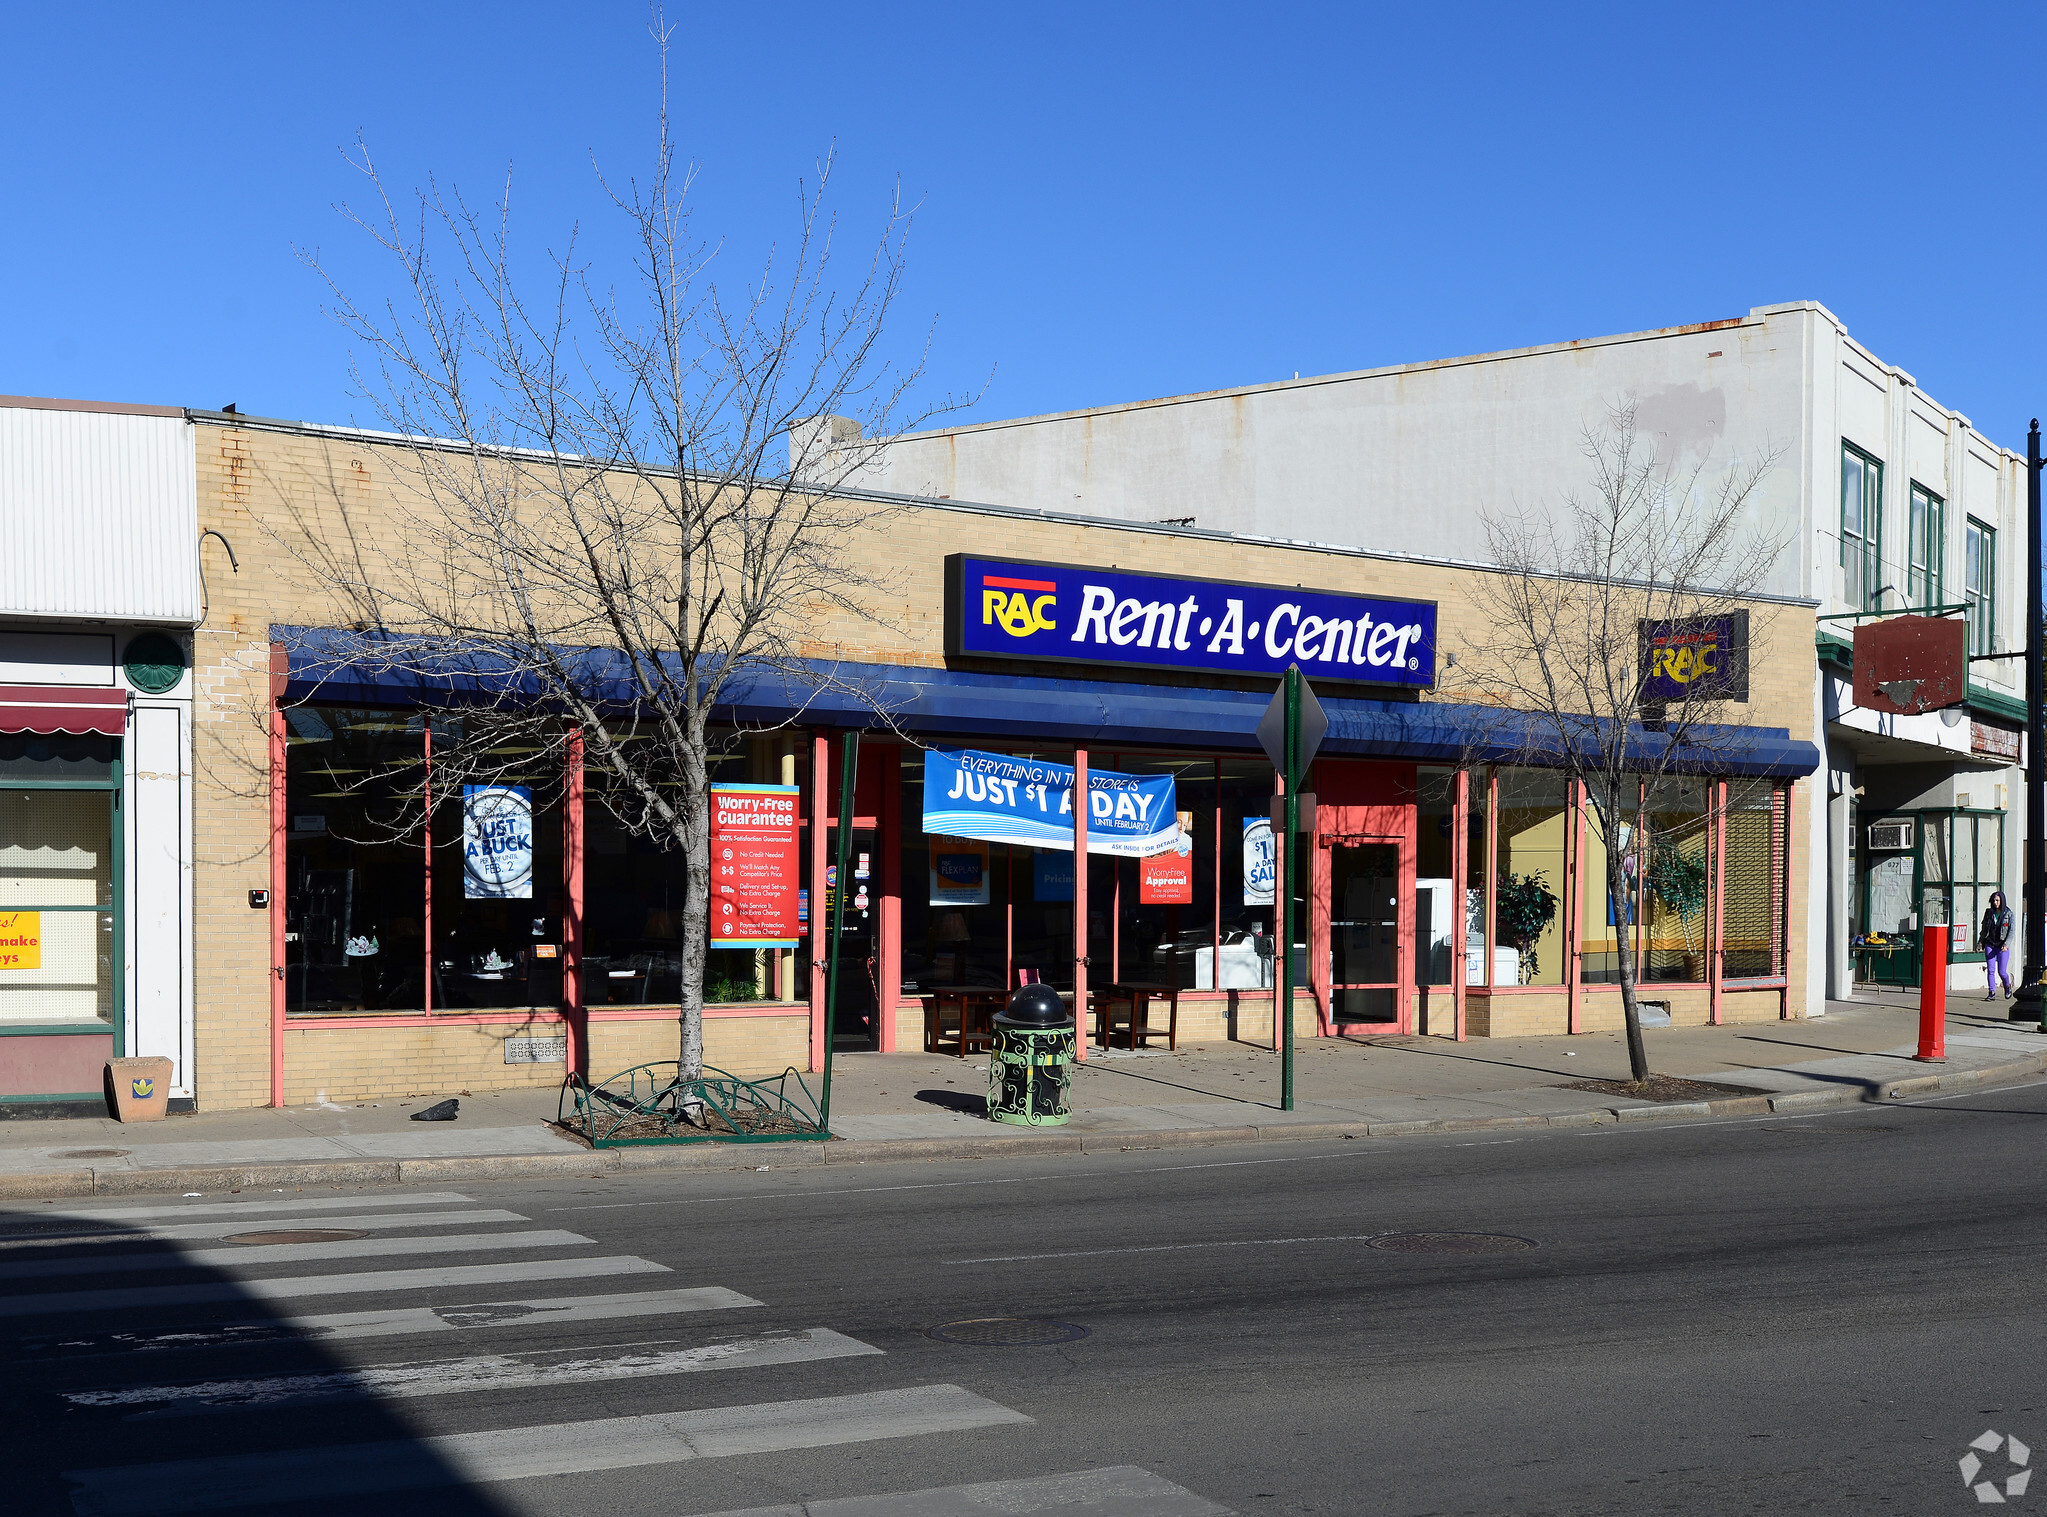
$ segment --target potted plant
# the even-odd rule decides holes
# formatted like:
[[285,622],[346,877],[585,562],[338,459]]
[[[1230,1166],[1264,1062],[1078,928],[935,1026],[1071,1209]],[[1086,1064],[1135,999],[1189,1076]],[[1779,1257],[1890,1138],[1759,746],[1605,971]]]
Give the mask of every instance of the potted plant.
[[1687,979],[1703,979],[1696,971],[1698,956],[1690,926],[1690,919],[1704,910],[1708,886],[1708,872],[1703,850],[1692,854],[1682,853],[1675,841],[1671,840],[1652,850],[1648,872],[1648,883],[1665,908],[1678,916],[1686,945]]
[[1520,964],[1520,984],[1528,984],[1537,970],[1535,945],[1555,921],[1559,900],[1539,870],[1524,874],[1505,873],[1496,896],[1495,913],[1496,929],[1500,937],[1518,950]]

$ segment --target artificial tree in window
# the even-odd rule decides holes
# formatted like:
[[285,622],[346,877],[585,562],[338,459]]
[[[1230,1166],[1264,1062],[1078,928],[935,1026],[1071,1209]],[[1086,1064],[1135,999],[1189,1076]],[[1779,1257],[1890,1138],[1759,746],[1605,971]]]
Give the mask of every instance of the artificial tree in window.
[[1540,870],[1525,874],[1505,873],[1494,904],[1497,935],[1517,950],[1520,964],[1519,983],[1530,984],[1537,971],[1535,945],[1556,920],[1559,901]]

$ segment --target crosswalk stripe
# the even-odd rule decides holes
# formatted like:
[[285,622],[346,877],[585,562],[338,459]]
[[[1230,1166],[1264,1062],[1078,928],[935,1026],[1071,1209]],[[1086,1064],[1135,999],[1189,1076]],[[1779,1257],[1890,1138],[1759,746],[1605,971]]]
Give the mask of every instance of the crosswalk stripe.
[[365,1445],[359,1444],[66,1472],[77,1517],[148,1517],[262,1503],[304,1500],[309,1492],[327,1499],[820,1447],[1033,1422],[1030,1418],[954,1385],[941,1384],[861,1394],[514,1428]]
[[756,1307],[762,1302],[721,1286],[536,1299],[446,1307],[428,1307],[286,1318],[292,1326],[324,1338],[344,1339],[454,1330],[473,1330],[512,1326],[547,1326],[553,1324]]
[[[0,1237],[0,1248],[15,1250],[93,1242],[188,1240],[219,1238],[250,1230],[273,1230],[268,1218],[223,1217],[205,1221],[132,1225],[120,1232],[89,1231],[42,1234],[28,1238]],[[316,1223],[320,1228],[362,1230],[404,1227],[437,1227],[530,1221],[525,1215],[503,1210],[478,1210],[360,1215],[321,1216]]]
[[668,1266],[634,1256],[523,1261],[469,1266],[449,1266],[300,1277],[256,1279],[197,1284],[31,1294],[0,1298],[0,1318],[180,1306],[246,1303],[253,1300],[285,1300],[299,1297],[468,1286],[492,1286],[518,1281],[591,1278],[670,1271]]
[[0,1229],[0,1237],[24,1230],[22,1224],[39,1224],[48,1220],[128,1222],[166,1217],[194,1217],[217,1213],[305,1213],[362,1208],[367,1204],[383,1207],[473,1203],[473,1198],[456,1193],[423,1193],[411,1195],[280,1200],[248,1200],[192,1204],[162,1204],[108,1208],[53,1208],[12,1217]]
[[834,1498],[709,1514],[704,1517],[989,1517],[993,1514],[1016,1517],[1039,1512],[1056,1513],[1060,1517],[1231,1517],[1230,1510],[1138,1467],[1126,1466],[1024,1479],[989,1482],[879,1495]]
[[234,1246],[221,1249],[40,1259],[0,1264],[0,1280],[189,1268],[229,1268],[269,1264],[391,1256],[579,1246],[594,1242],[589,1237],[561,1230],[538,1230],[530,1232],[429,1237],[381,1238],[322,1243]]
[[145,1386],[64,1393],[63,1399],[76,1406],[98,1408],[149,1407],[129,1420],[227,1410],[260,1409],[368,1398],[395,1400],[472,1392],[638,1379],[882,1354],[883,1350],[827,1328],[770,1332],[722,1342],[684,1346],[640,1343],[625,1351],[602,1351],[587,1347],[360,1367],[325,1374],[258,1376],[181,1385]]

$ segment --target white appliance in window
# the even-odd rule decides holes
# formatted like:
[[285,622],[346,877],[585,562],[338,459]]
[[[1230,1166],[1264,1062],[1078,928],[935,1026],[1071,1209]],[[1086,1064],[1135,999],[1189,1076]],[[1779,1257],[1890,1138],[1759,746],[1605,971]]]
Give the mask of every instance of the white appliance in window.
[[1872,823],[1868,829],[1869,848],[1873,851],[1892,851],[1909,850],[1914,846],[1915,822],[1909,818]]

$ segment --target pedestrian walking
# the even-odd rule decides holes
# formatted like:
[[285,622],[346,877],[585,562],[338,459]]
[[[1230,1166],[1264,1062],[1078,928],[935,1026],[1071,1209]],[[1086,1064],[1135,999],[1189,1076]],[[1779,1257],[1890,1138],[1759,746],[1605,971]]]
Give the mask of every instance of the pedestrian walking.
[[1978,935],[1978,943],[1985,956],[1987,989],[1986,1000],[2000,999],[1998,987],[2001,977],[2004,996],[2008,998],[2012,991],[2010,948],[2013,926],[2013,914],[2006,904],[2003,892],[1994,891],[1984,914]]

